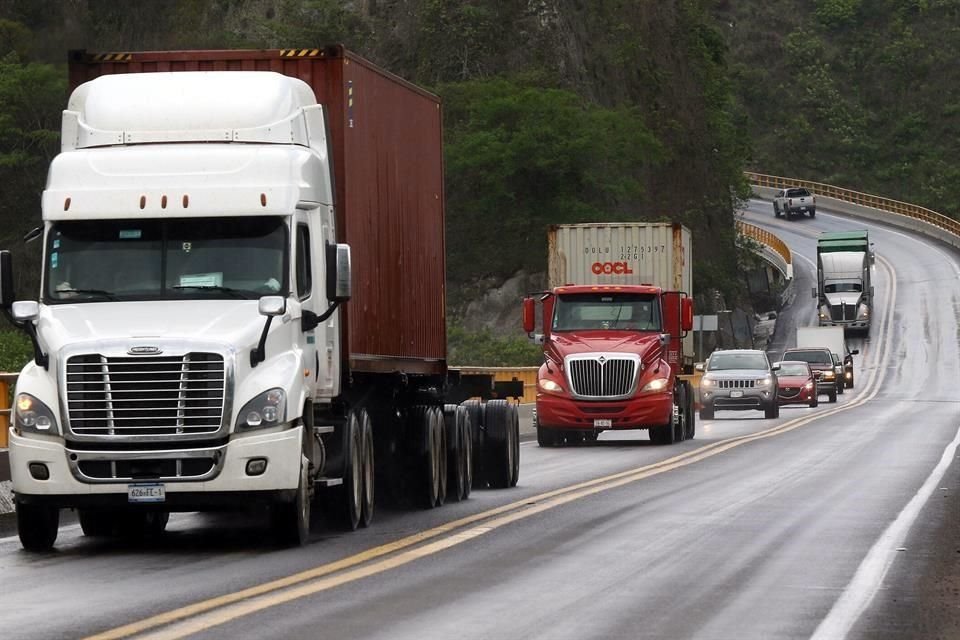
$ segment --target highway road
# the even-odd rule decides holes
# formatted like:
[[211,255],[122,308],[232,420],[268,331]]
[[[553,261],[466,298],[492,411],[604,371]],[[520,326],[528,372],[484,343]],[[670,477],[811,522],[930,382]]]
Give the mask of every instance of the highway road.
[[956,521],[959,356],[960,258],[946,249],[893,230],[820,212],[815,219],[774,220],[769,203],[752,201],[744,219],[775,231],[794,250],[798,292],[793,307],[781,316],[774,348],[789,346],[793,327],[812,323],[814,310],[809,294],[816,235],[821,231],[868,227],[877,250],[875,324],[870,340],[857,340],[856,388],[817,408],[784,408],[779,419],[766,421],[760,413],[717,412],[716,419],[698,423],[697,439],[668,447],[653,446],[644,435],[603,435],[595,446],[543,449],[530,441],[522,443],[520,485],[505,491],[475,491],[468,501],[429,511],[380,510],[373,527],[346,535],[317,522],[307,547],[281,550],[268,543],[262,517],[184,514],[172,516],[166,536],[141,544],[84,538],[75,523],[63,526],[55,552],[30,556],[14,537],[0,537],[0,572],[4,587],[0,634],[12,638],[265,638],[470,639],[697,638],[710,639],[958,637],[956,594],[919,591],[944,564],[937,559],[956,552],[956,540],[943,537],[943,524]]

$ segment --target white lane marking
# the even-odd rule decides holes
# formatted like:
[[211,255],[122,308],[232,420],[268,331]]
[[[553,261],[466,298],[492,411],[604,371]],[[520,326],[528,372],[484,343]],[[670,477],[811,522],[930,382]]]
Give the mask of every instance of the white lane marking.
[[816,629],[810,640],[831,640],[845,637],[866,609],[878,591],[886,574],[892,565],[903,542],[929,498],[935,490],[954,458],[960,442],[960,428],[944,451],[942,457],[925,482],[892,523],[886,529],[865,557],[851,581],[826,617]]

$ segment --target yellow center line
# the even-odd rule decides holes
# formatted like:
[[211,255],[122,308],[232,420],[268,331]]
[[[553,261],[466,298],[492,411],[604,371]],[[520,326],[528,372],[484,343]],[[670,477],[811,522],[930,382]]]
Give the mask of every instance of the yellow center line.
[[[701,461],[745,444],[783,434],[808,424],[863,405],[879,392],[878,377],[873,375],[870,384],[873,388],[855,401],[809,416],[800,417],[763,431],[719,441],[652,464],[550,491],[456,520],[328,564],[249,588],[182,607],[91,636],[85,640],[117,640],[166,625],[171,626],[144,637],[154,639],[181,638],[265,609],[387,571],[468,541],[497,528],[573,501]],[[893,293],[884,321],[883,333],[889,329],[896,286],[892,266],[881,258],[880,262],[890,271]],[[445,534],[453,534],[402,553],[398,552]],[[389,554],[397,554],[377,562],[370,562]],[[465,528],[480,521],[487,521],[481,526]],[[368,566],[353,568],[369,562]],[[187,618],[193,619],[174,624]]]

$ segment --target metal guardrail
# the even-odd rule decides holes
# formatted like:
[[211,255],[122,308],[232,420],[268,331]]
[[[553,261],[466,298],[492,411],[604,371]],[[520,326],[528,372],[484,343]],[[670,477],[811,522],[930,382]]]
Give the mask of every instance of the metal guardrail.
[[929,224],[960,238],[960,221],[924,207],[880,196],[860,192],[824,183],[779,176],[773,176],[748,171],[744,172],[752,185],[779,189],[791,187],[805,187],[816,195],[828,197],[852,204],[898,214]]
[[518,367],[488,367],[459,366],[455,368],[466,374],[482,374],[493,375],[494,381],[522,381],[524,388],[522,403],[533,403],[536,399],[536,391],[538,366]]
[[759,243],[768,250],[769,254],[765,251],[764,256],[779,269],[787,280],[793,279],[793,264],[791,250],[779,237],[767,230],[752,224],[737,220],[736,227],[738,233]]

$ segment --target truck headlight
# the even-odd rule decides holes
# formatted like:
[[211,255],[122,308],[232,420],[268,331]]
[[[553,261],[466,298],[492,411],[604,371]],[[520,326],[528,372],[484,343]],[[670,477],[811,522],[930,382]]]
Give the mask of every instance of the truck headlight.
[[830,311],[829,307],[825,305],[819,308],[819,319],[829,319],[830,315]]
[[60,435],[55,415],[48,406],[30,394],[20,392],[15,399],[13,427],[19,434],[24,431],[43,434],[51,434]]
[[869,314],[869,308],[865,305],[860,305],[858,312],[858,319],[864,319],[868,318]]
[[259,395],[244,405],[237,418],[236,431],[273,427],[285,422],[285,415],[286,401],[285,392],[279,388],[273,388]]
[[665,378],[657,378],[645,384],[641,391],[644,392],[653,392],[662,391],[667,388],[669,383],[669,379]]
[[549,379],[539,379],[538,383],[540,390],[550,393],[563,393],[564,390],[562,386],[554,381]]
[[835,374],[833,370],[824,370],[823,374],[823,378],[826,380],[832,380],[835,378]]

